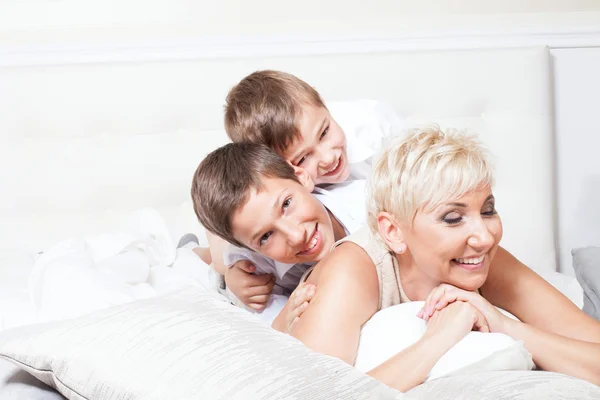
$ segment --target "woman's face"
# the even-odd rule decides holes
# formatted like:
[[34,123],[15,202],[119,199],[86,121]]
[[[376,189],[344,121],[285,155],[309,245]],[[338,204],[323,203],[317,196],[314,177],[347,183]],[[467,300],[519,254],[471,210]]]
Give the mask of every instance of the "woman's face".
[[502,226],[500,218],[495,209],[495,201],[489,185],[456,199],[451,199],[430,211],[418,211],[411,227],[403,229],[405,243],[416,267],[433,280],[450,284],[468,290],[474,290],[480,288],[487,278],[489,267],[498,247],[502,234]]

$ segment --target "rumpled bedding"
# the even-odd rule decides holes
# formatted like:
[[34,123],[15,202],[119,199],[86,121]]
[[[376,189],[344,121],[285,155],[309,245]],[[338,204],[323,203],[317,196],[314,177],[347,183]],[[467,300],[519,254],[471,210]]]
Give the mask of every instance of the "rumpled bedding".
[[[3,329],[23,324],[76,317],[96,310],[131,301],[160,295],[192,285],[217,293],[215,285],[211,283],[210,274],[211,268],[188,248],[177,249],[162,217],[154,209],[144,208],[134,212],[115,231],[88,237],[69,239],[61,242],[29,261],[34,266],[20,269],[11,286],[19,295],[0,299],[5,304],[0,304],[3,324]],[[14,303],[19,298],[20,313],[11,312],[10,302]],[[22,301],[24,291],[28,291],[29,303]],[[3,315],[10,311],[11,316]]]

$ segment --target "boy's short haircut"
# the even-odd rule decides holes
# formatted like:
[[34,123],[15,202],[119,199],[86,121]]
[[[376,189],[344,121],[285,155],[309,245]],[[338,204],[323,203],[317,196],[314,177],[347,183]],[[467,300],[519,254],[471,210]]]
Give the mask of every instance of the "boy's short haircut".
[[208,154],[198,167],[193,178],[191,193],[195,213],[201,224],[209,231],[230,243],[240,247],[248,248],[233,236],[232,217],[236,211],[246,203],[252,190],[259,192],[263,189],[263,178],[270,178],[290,179],[299,182],[294,170],[285,160],[269,148],[263,145],[245,142],[228,144]]
[[298,127],[298,120],[301,116],[303,106],[310,105],[325,108],[325,104],[316,90],[308,84],[295,76],[281,71],[264,70],[254,72],[243,79],[231,89],[226,99],[224,123],[227,134],[233,142],[247,141],[263,144],[281,154],[287,149],[300,134]]

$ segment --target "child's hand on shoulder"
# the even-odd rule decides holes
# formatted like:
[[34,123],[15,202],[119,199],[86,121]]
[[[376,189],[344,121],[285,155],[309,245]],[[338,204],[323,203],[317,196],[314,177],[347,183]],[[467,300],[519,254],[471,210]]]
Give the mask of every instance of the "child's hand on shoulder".
[[305,282],[301,282],[291,295],[288,301],[288,305],[285,320],[285,333],[291,333],[293,326],[297,323],[301,316],[307,309],[316,291],[316,286]]
[[225,281],[227,286],[236,297],[243,303],[250,308],[257,311],[262,311],[265,307],[270,296],[275,282],[275,276],[271,274],[267,274],[255,275],[256,268],[249,260],[241,260],[236,262],[233,266],[227,269],[225,276]]

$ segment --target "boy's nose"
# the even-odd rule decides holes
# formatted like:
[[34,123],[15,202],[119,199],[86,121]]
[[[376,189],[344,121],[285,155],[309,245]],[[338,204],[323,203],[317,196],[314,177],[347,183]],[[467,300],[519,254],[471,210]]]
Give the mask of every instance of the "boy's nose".
[[327,150],[329,151],[322,151],[321,154],[320,161],[321,159],[320,166],[323,170],[326,170],[331,169],[336,158],[335,153],[331,150]]
[[298,222],[287,220],[282,223],[284,229],[290,245],[295,248],[304,244],[306,240],[306,230]]

